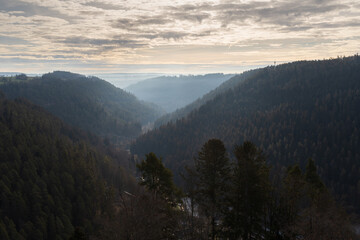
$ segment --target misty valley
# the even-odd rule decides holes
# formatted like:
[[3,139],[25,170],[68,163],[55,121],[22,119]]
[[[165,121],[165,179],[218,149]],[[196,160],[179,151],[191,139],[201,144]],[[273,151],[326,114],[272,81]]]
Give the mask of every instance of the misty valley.
[[152,75],[122,89],[101,78],[64,71],[56,71],[40,75],[29,75],[11,72],[0,74],[0,240],[79,239],[145,239],[243,239],[291,240],[296,239],[360,239],[360,58],[357,54],[349,57],[340,57],[323,60],[304,60],[252,69],[239,74],[212,73],[199,75]]

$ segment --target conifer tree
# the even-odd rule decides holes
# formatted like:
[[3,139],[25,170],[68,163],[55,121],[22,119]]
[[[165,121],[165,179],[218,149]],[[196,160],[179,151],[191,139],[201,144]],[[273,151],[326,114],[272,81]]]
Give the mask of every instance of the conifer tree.
[[172,179],[173,175],[171,171],[163,165],[161,157],[160,160],[154,153],[150,152],[149,154],[146,154],[146,159],[141,161],[141,163],[137,164],[137,168],[141,171],[141,178],[140,185],[144,186],[149,190],[154,193],[155,197],[159,197],[165,200],[169,203],[174,204],[179,200],[180,195],[180,191],[174,184]]
[[247,141],[242,144],[244,145],[236,146],[235,149],[236,163],[233,172],[230,190],[227,195],[228,201],[228,210],[224,224],[226,231],[226,235],[231,239],[260,239],[264,234],[263,230],[265,214],[265,206],[268,199],[268,195],[270,187],[269,176],[269,168],[266,164],[264,154],[252,143]]
[[211,230],[211,234],[210,232],[211,239],[215,239],[219,234],[220,230],[218,228],[219,223],[223,217],[223,212],[225,196],[228,190],[228,184],[230,172],[230,168],[229,159],[227,155],[225,147],[222,141],[218,139],[209,139],[203,146],[198,154],[198,156],[195,160],[195,164],[196,172],[198,176],[197,188],[197,201],[201,210],[210,222]]

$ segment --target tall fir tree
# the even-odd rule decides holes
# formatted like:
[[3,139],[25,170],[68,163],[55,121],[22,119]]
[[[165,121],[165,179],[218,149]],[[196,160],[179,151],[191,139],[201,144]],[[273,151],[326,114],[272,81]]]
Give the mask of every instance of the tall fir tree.
[[253,143],[246,141],[241,146],[236,146],[234,152],[236,159],[236,163],[233,171],[230,191],[227,193],[228,204],[226,217],[224,223],[227,237],[231,239],[260,239],[264,234],[265,207],[268,200],[270,187],[269,176],[269,168],[266,164],[264,155],[261,150],[256,147]]
[[165,200],[169,203],[174,204],[179,201],[180,195],[180,190],[176,186],[173,181],[173,175],[171,171],[162,164],[162,159],[157,157],[154,153],[150,152],[149,154],[146,154],[146,159],[137,164],[137,168],[141,171],[141,178],[140,185],[144,186],[149,190],[154,193],[155,197],[159,197]]
[[211,239],[215,239],[220,234],[219,223],[223,218],[223,209],[225,205],[225,196],[228,190],[228,186],[230,173],[230,164],[225,147],[222,141],[218,139],[210,139],[204,144],[195,161],[196,174],[198,175],[198,182],[196,183],[197,193],[197,201],[199,205],[199,208],[204,214],[210,222],[211,229],[210,230],[210,235]]

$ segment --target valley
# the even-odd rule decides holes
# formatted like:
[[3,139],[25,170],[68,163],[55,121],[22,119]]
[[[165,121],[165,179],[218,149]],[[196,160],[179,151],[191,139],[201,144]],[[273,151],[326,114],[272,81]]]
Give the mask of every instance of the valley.
[[[2,216],[0,233],[3,239],[66,239],[76,236],[90,236],[95,239],[104,239],[119,234],[124,237],[134,234],[145,234],[139,230],[148,220],[138,218],[141,210],[159,222],[150,228],[155,239],[163,235],[159,229],[168,228],[168,234],[185,234],[187,228],[193,229],[185,239],[206,239],[207,234],[219,232],[222,225],[229,231],[222,230],[222,236],[230,236],[246,230],[230,224],[228,218],[247,210],[240,208],[235,212],[223,213],[216,204],[200,200],[206,195],[200,195],[202,173],[218,147],[222,149],[217,164],[224,164],[224,171],[210,179],[229,179],[230,183],[219,182],[220,186],[242,192],[241,183],[231,181],[235,176],[244,183],[250,184],[261,175],[261,189],[254,188],[259,205],[252,210],[265,221],[256,220],[248,226],[254,234],[281,235],[281,239],[286,239],[285,231],[293,231],[292,226],[309,232],[302,224],[306,223],[307,211],[314,211],[319,222],[319,232],[325,219],[334,214],[339,221],[329,223],[337,235],[339,230],[348,236],[356,236],[349,230],[350,222],[356,224],[356,218],[349,219],[340,208],[355,217],[359,212],[360,193],[358,188],[360,163],[359,141],[360,117],[357,110],[360,105],[360,57],[355,56],[318,61],[302,61],[256,69],[232,76],[217,74],[209,76],[219,78],[218,85],[185,106],[166,114],[162,107],[139,99],[135,96],[101,79],[68,72],[58,71],[40,76],[29,77],[24,74],[0,78],[1,103],[0,110],[2,175],[0,179]],[[298,196],[299,210],[289,215],[278,212],[294,201],[283,196]],[[211,225],[213,230],[204,231],[210,218],[208,209],[213,209],[221,221],[221,225]],[[269,217],[280,218],[268,232],[255,227],[271,224]],[[235,197],[225,192],[227,201],[220,203],[232,210]],[[155,79],[149,79],[137,83],[138,87],[143,84],[146,92]],[[169,84],[160,77],[158,88],[165,92]],[[154,174],[159,174],[159,182],[141,182]],[[248,160],[253,161],[254,169],[245,164],[242,154],[250,154]],[[328,208],[322,209],[315,203],[325,197]],[[179,204],[189,210],[180,213],[173,207]],[[298,193],[289,184],[305,187]],[[130,215],[124,210],[131,205],[135,207]],[[128,223],[132,221],[139,221],[139,229]],[[282,221],[288,218],[292,225],[283,225]],[[198,215],[190,222],[188,213]],[[191,212],[194,206],[204,212]],[[188,98],[179,91],[177,98]],[[166,213],[160,213],[164,207],[170,210]],[[156,206],[151,213],[148,205]],[[62,226],[54,229],[54,223]],[[117,223],[127,227],[115,227]],[[280,202],[270,206],[271,201]],[[239,170],[243,175],[236,175]]]

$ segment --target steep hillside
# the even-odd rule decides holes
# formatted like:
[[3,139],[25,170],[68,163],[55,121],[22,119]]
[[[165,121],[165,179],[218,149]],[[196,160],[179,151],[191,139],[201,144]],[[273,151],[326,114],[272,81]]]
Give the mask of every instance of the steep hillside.
[[192,111],[197,109],[208,101],[236,86],[238,84],[243,80],[246,79],[257,72],[259,70],[250,70],[252,71],[247,71],[239,75],[237,75],[229,79],[213,90],[212,90],[206,94],[202,97],[189,104],[182,108],[178,109],[173,112],[166,114],[162,116],[158,119],[155,122],[154,126],[157,127],[168,123],[169,122],[175,122],[175,121],[184,117]]
[[360,190],[359,170],[360,166],[360,114],[359,110],[360,102],[360,57],[356,55],[352,57],[321,61],[302,61],[259,69],[255,73],[239,83],[236,87],[217,96],[175,123],[165,125],[138,138],[131,148],[132,153],[142,155],[151,151],[164,158],[165,165],[177,172],[181,172],[185,164],[189,164],[203,143],[214,137],[222,139],[229,150],[236,144],[240,144],[245,140],[250,140],[262,148],[267,155],[268,159],[275,169],[297,162],[303,167],[307,158],[312,157],[319,167],[319,173],[329,187],[336,192],[337,196],[359,212]]
[[88,234],[95,231],[94,217],[112,210],[112,186],[118,188],[124,185],[129,179],[110,157],[106,156],[94,146],[82,132],[66,126],[59,120],[37,106],[23,100],[10,101],[0,97],[0,239],[32,239],[36,240],[47,239],[69,239],[73,234],[76,227],[82,227]]
[[139,98],[146,101],[155,103],[160,106],[168,112],[171,112],[188,104],[199,98],[233,76],[229,74],[206,74],[208,75],[170,76],[164,76],[145,80],[129,86],[125,89],[135,94]]
[[82,75],[65,72],[53,72],[55,73],[46,74],[39,78],[34,78],[14,79],[2,79],[3,84],[0,84],[0,88],[10,99],[19,98],[25,98],[49,111],[71,125],[75,126],[102,136],[127,137],[138,135],[141,131],[141,125],[153,121],[162,114],[158,107],[138,100],[136,97],[116,87],[105,81],[95,77],[86,77]]

